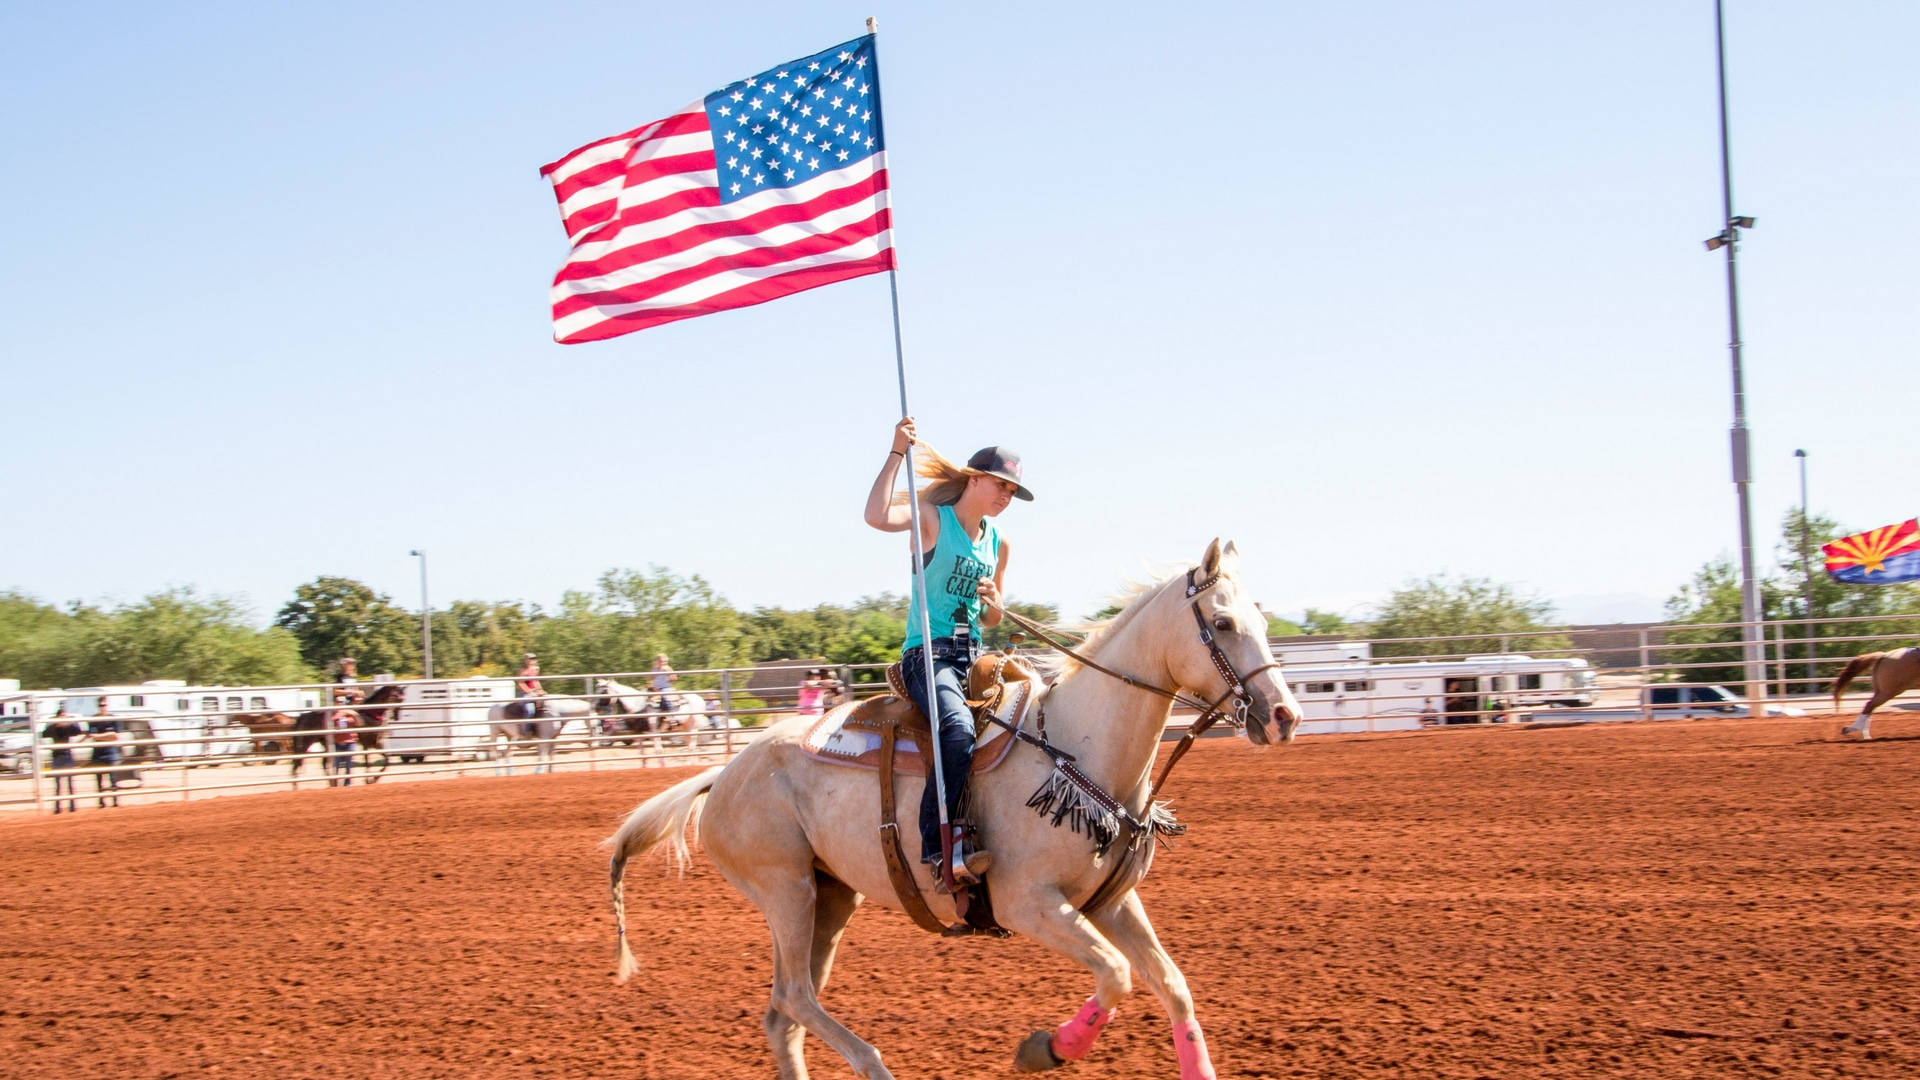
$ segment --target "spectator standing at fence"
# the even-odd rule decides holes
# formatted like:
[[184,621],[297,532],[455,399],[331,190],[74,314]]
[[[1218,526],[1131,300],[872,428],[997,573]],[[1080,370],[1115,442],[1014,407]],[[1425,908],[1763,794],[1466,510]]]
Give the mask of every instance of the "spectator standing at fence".
[[338,665],[338,682],[342,684],[354,684],[358,683],[357,666],[357,659],[351,656],[339,658]]
[[63,785],[67,796],[65,813],[77,812],[75,784],[77,779],[72,772],[77,766],[70,744],[77,740],[84,740],[85,732],[81,725],[66,715],[64,704],[57,708],[54,715],[43,729],[42,737],[52,744],[50,763],[54,785],[54,814],[61,814],[61,796]]
[[105,808],[110,804],[117,808],[120,804],[118,793],[122,773],[116,768],[123,760],[123,751],[120,745],[125,729],[123,723],[109,715],[107,698],[98,698],[96,714],[87,721],[87,740],[90,745],[89,766],[97,770],[94,774],[96,796],[99,808]]
[[525,700],[521,710],[520,719],[528,721],[540,718],[545,712],[544,702],[545,692],[539,677],[540,667],[536,653],[528,652],[523,656],[523,664],[515,681],[515,697]]
[[[353,755],[358,750],[359,738],[358,732],[359,720],[357,712],[351,708],[337,708],[329,715],[330,740],[333,751],[331,761],[333,776],[329,781],[329,786],[351,786],[351,775],[353,767]],[[352,695],[344,691],[338,691],[333,698],[337,707],[351,705]]]
[[824,669],[809,669],[798,691],[797,712],[803,716],[818,716],[822,713],[825,700],[830,690]]

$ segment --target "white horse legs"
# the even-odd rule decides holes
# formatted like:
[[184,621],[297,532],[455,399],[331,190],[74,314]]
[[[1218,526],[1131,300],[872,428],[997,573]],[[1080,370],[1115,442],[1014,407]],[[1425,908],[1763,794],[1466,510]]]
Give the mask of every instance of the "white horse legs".
[[1096,916],[1094,921],[1113,943],[1127,956],[1148,986],[1159,999],[1171,1022],[1181,1071],[1181,1080],[1212,1080],[1216,1077],[1193,1009],[1192,1000],[1183,976],[1159,942],[1136,893],[1131,892]]
[[1870,718],[1873,711],[1897,695],[1897,693],[1886,694],[1876,691],[1869,699],[1856,720],[1842,729],[1842,736],[1850,736],[1860,741],[1870,741]]

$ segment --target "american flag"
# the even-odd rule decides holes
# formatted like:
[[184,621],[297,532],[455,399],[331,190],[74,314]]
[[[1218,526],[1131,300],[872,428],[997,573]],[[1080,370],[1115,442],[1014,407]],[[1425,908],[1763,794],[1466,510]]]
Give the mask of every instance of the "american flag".
[[555,340],[567,344],[605,339],[663,323],[762,302],[830,283],[894,268],[887,179],[872,34],[732,83],[662,120],[584,146],[540,170],[552,182],[572,251],[554,279],[552,297]]

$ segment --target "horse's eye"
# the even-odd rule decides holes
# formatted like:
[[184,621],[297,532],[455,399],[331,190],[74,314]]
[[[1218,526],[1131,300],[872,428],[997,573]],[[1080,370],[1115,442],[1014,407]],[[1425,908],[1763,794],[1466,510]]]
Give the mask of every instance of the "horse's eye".
[[1217,616],[1214,622],[1214,629],[1221,632],[1232,632],[1234,628],[1234,624],[1232,618],[1227,615]]

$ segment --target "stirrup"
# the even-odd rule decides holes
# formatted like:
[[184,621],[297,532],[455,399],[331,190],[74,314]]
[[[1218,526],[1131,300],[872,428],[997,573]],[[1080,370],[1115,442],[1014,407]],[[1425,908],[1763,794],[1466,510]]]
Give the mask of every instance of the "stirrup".
[[[951,872],[951,879],[962,888],[979,884],[993,864],[994,858],[991,852],[983,850],[967,851],[956,844]],[[935,893],[945,895],[950,894],[954,891],[948,885],[949,874],[943,872],[938,851],[922,860],[932,871]]]

